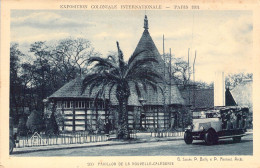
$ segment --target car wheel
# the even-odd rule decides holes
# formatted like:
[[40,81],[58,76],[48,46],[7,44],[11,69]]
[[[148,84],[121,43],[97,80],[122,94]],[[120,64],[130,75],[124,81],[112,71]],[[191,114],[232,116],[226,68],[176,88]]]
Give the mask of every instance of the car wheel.
[[218,142],[218,138],[217,134],[213,131],[208,131],[205,135],[204,139],[207,145],[212,145],[217,143]]
[[192,133],[188,131],[186,131],[184,135],[184,140],[186,144],[191,144],[193,140],[192,135]]
[[234,143],[238,143],[241,142],[241,137],[233,137],[233,141]]
[[13,139],[11,138],[9,138],[9,153],[10,155],[13,151],[14,145]]

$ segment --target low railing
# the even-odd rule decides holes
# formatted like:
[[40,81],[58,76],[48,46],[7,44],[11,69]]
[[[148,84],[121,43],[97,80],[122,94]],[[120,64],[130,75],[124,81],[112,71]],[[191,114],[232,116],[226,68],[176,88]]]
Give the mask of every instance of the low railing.
[[129,131],[130,135],[130,139],[137,139],[137,131],[135,130],[129,130],[130,132]]
[[151,137],[160,137],[158,138],[167,137],[179,137],[184,136],[184,132],[182,131],[176,131],[162,130],[158,130],[154,131],[151,131]]
[[23,136],[19,136],[17,137],[16,146],[17,148],[30,147],[39,146],[58,145],[75,144],[79,144],[95,142],[104,142],[108,140],[109,138],[109,134],[90,134],[86,132],[76,132],[74,133],[61,133],[58,135],[50,135],[34,133],[33,135]]

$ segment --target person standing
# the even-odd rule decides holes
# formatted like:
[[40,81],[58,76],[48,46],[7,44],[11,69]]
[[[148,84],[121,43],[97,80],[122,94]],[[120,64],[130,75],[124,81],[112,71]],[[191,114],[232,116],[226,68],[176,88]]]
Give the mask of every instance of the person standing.
[[228,131],[231,127],[231,120],[230,122],[231,115],[231,111],[228,111],[226,117],[227,125],[227,129]]
[[246,121],[247,117],[246,112],[243,112],[242,115],[242,128],[245,129],[246,129]]
[[222,124],[222,129],[227,129],[227,121],[226,114],[227,116],[226,112],[223,112],[222,115],[222,122],[223,126]]
[[237,118],[234,111],[232,109],[231,116],[232,129],[236,129],[236,124]]
[[239,128],[240,130],[241,126],[242,112],[240,110],[237,114],[237,124],[236,122],[237,128]]

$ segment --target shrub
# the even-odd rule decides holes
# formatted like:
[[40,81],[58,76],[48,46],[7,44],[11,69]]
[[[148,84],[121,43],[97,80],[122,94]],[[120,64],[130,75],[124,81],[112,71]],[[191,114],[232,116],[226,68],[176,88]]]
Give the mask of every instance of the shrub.
[[59,130],[59,128],[56,121],[54,114],[55,113],[52,113],[50,118],[48,119],[47,120],[46,132],[45,130],[46,134],[50,135],[54,134],[58,134]]
[[42,114],[41,116],[41,112],[35,110],[33,111],[32,111],[28,118],[27,122],[26,123],[27,128],[32,132],[34,133],[35,132],[41,132],[44,128],[44,120]]
[[97,120],[97,132],[100,133],[103,131],[105,131],[105,123],[103,119],[101,119],[100,115]]
[[59,126],[63,126],[64,120],[65,120],[65,116],[66,115],[62,114],[62,110],[60,109],[56,109],[54,113],[54,114],[56,121],[57,125]]
[[26,126],[26,124],[27,116],[21,116],[19,119],[18,127],[18,131],[17,131],[19,135],[25,136],[27,134],[28,130]]

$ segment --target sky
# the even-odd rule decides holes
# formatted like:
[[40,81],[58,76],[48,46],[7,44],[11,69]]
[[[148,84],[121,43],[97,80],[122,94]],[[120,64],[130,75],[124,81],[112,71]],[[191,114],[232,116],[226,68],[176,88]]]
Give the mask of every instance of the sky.
[[150,34],[161,55],[163,52],[163,43],[162,36],[165,35],[165,52],[169,52],[170,47],[174,57],[181,57],[186,60],[188,56],[188,48],[190,48],[190,61],[193,62],[195,49],[197,53],[195,71],[196,80],[207,82],[213,82],[215,71],[224,71],[225,74],[243,72],[253,72],[252,60],[253,56],[253,36],[252,11],[209,11],[205,10],[197,11],[177,11],[171,10],[167,11],[151,10],[146,11],[140,10],[134,11],[126,10],[114,11],[104,10],[97,11],[59,10],[12,10],[11,15],[11,42],[19,43],[20,50],[26,54],[30,55],[29,50],[31,44],[37,41],[45,41],[50,44],[65,38],[85,38],[89,40],[94,48],[104,56],[108,55],[109,51],[116,51],[116,41],[118,41],[123,52],[126,60],[130,57],[142,36],[144,19],[145,12],[148,17]]

